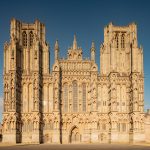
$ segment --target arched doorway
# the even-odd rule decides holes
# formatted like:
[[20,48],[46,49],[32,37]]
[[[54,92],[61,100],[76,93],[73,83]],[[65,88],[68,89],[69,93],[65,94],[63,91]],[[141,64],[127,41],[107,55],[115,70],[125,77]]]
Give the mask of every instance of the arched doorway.
[[75,127],[71,130],[70,137],[70,143],[79,143],[80,141],[80,136],[79,131],[77,127]]

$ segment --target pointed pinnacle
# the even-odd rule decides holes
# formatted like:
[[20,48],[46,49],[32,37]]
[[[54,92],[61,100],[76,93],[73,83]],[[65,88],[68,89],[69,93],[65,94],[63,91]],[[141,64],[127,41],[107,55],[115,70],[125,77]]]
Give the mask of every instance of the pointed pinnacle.
[[76,35],[74,35],[73,48],[74,50],[77,49],[77,44]]
[[91,48],[95,48],[95,44],[93,40],[92,43]]
[[58,40],[56,40],[55,45],[55,50],[59,50],[59,47]]

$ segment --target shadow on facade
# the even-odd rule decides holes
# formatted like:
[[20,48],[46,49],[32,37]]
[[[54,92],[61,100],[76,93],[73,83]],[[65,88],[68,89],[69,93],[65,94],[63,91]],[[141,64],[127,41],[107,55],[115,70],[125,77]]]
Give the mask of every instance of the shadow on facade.
[[[41,116],[40,115],[39,129],[40,129],[39,133],[40,131],[39,135],[39,139],[40,143],[44,143],[44,134],[43,133],[44,127],[45,123],[44,125],[43,114],[43,107],[41,107],[43,105],[42,100],[42,94],[44,93],[41,93],[40,96],[40,105],[42,105],[38,107],[40,107],[40,114]],[[43,83],[43,81],[40,82]],[[41,80],[42,80],[42,79],[41,78]],[[43,86],[42,85],[42,87],[43,87]],[[42,91],[43,91],[43,90],[42,89]]]
[[60,83],[59,88],[60,86],[59,91],[59,100],[60,100],[59,104],[60,116],[59,114],[60,120],[59,124],[60,136],[60,144],[62,144],[62,124],[63,126],[62,121],[62,90],[61,92],[62,86],[62,71],[60,67]]

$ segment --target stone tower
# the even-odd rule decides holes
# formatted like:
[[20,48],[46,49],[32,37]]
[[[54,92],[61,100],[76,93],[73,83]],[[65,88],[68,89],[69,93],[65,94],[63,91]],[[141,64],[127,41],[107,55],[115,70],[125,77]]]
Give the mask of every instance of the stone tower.
[[[122,117],[129,118],[127,119],[129,126],[129,136],[130,142],[142,139],[144,139],[144,93],[144,83],[143,60],[143,49],[138,47],[137,36],[137,27],[135,23],[133,23],[127,26],[115,26],[111,23],[104,28],[104,42],[101,46],[100,53],[100,75],[105,78],[108,77],[109,79],[109,85],[110,87],[109,92],[110,102],[109,112],[111,117],[111,121],[114,126],[111,130],[111,137],[114,141],[118,139],[118,131],[117,127],[114,122],[119,121],[119,114],[122,114]],[[119,128],[123,128],[123,120],[122,123],[118,124]],[[118,118],[115,117],[118,116]]]
[[[11,25],[10,34],[11,38],[9,43],[5,43],[4,48],[4,105],[3,122],[4,126],[3,137],[3,142],[25,142],[28,138],[29,134],[24,133],[24,129],[27,128],[30,130],[34,142],[39,142],[40,137],[41,133],[41,129],[40,122],[42,117],[41,113],[42,111],[41,107],[42,91],[41,86],[42,88],[42,75],[46,75],[49,74],[49,47],[45,40],[45,26],[37,20],[32,24],[23,23],[17,20],[11,19]],[[31,119],[35,119],[33,123],[31,123]],[[31,129],[33,125],[33,130]]]

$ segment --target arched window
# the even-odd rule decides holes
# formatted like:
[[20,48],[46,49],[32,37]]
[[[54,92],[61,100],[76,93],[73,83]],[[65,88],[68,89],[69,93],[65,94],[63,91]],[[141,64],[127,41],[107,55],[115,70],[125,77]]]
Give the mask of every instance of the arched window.
[[73,112],[77,112],[78,110],[78,91],[77,82],[75,81],[73,81]]
[[116,48],[119,48],[119,44],[118,33],[117,33],[115,37],[116,43]]
[[64,112],[68,112],[68,85],[66,84],[64,84],[64,90],[63,94],[64,106]]
[[124,34],[122,34],[121,39],[121,48],[125,48],[125,39]]
[[85,113],[86,109],[86,85],[87,84],[83,83],[82,88],[82,97],[83,101],[82,108]]
[[30,45],[32,48],[33,44],[33,40],[34,36],[32,31],[31,30],[29,35],[30,39]]
[[25,31],[23,31],[22,36],[22,43],[25,48],[27,45],[27,35]]

